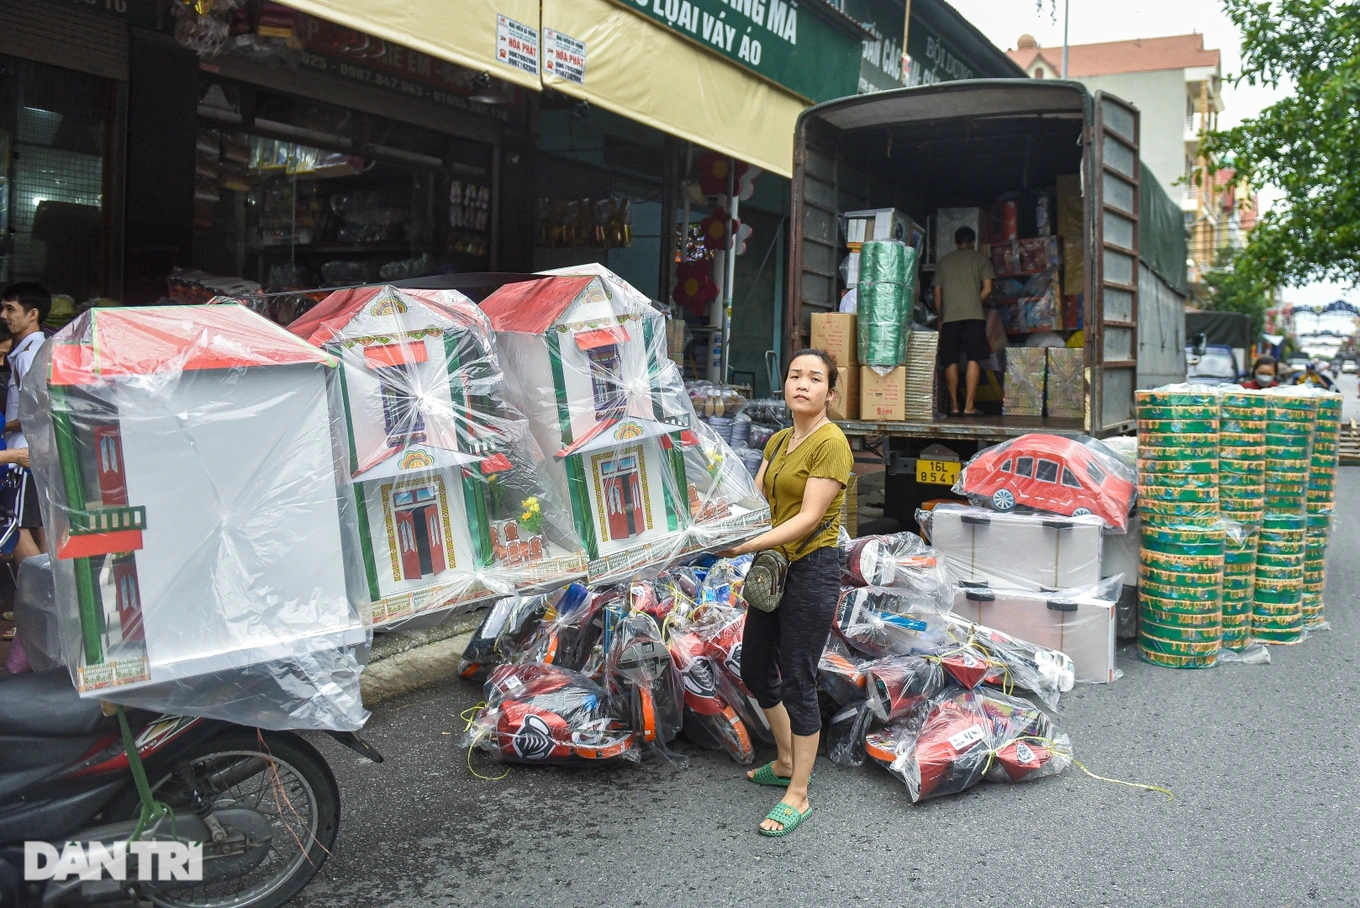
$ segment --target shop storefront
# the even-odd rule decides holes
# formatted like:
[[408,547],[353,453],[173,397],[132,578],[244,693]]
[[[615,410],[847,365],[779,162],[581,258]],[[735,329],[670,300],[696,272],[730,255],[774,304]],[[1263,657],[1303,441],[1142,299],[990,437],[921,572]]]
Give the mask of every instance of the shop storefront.
[[[941,0],[915,0],[909,29],[901,0],[787,3],[782,0],[513,0],[459,4],[457,16],[432,0],[209,4],[206,16],[170,0],[135,0],[91,6],[53,0],[2,0],[7,19],[32,23],[0,39],[0,53],[25,55],[0,95],[0,130],[11,149],[4,165],[12,241],[3,251],[6,274],[48,279],[79,300],[102,294],[133,303],[205,299],[216,293],[268,293],[270,314],[285,322],[330,287],[451,272],[539,270],[598,260],[684,318],[686,374],[736,378],[757,394],[768,393],[765,352],[781,348],[794,121],[809,104],[854,93],[945,79],[1019,74],[1007,59]],[[726,231],[731,216],[742,251],[731,265],[705,231]],[[34,80],[71,110],[40,115],[42,90],[15,93],[23,79]],[[67,118],[35,147],[34,116]],[[733,202],[721,175],[734,167],[738,176]],[[61,80],[34,69],[65,61]]]

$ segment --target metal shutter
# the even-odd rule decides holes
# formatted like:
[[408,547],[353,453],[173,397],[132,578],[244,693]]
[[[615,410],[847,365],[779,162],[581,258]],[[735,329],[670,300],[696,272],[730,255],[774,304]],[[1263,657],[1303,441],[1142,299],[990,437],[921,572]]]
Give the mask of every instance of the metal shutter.
[[117,18],[85,12],[69,2],[59,3],[52,0],[0,0],[0,53],[38,62],[124,81],[128,79],[128,26]]

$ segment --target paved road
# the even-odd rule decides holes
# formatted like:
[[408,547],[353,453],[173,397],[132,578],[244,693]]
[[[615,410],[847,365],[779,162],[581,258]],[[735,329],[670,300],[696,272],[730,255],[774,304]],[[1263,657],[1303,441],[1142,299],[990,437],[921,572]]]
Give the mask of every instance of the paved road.
[[1360,468],[1345,468],[1330,561],[1328,611],[1334,628],[1294,647],[1273,649],[1273,664],[1181,673],[1141,664],[1130,646],[1121,650],[1122,679],[1110,686],[1085,686],[1064,697],[1057,717],[1084,762],[1098,774],[1168,785],[1177,799],[1096,781],[1072,770],[1057,778],[1014,786],[985,785],[958,796],[912,806],[900,782],[874,765],[851,771],[820,762],[813,785],[815,816],[787,841],[761,838],[753,830],[778,794],[743,781],[738,766],[715,754],[692,751],[687,771],[650,767],[603,770],[515,769],[500,783],[475,779],[455,743],[459,712],[478,700],[478,689],[456,680],[381,705],[367,735],[390,759],[381,767],[360,763],[326,741],[346,798],[341,842],[330,862],[297,903],[306,906],[638,906],[929,905],[1296,906],[1360,904],[1360,844],[1360,726],[1353,711],[1360,694]]

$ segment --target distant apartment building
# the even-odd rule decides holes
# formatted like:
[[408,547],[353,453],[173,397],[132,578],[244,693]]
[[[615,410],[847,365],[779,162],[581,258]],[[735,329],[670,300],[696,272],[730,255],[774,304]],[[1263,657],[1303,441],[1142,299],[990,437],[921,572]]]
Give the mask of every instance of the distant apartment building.
[[[1192,34],[1068,46],[1068,77],[1081,82],[1093,91],[1107,91],[1135,104],[1141,112],[1141,156],[1172,198],[1179,201],[1186,217],[1192,291],[1200,284],[1203,272],[1216,266],[1222,248],[1239,246],[1256,219],[1256,196],[1225,170],[1209,178],[1200,145],[1203,133],[1217,127],[1218,114],[1223,110],[1221,60],[1220,50],[1204,48],[1203,34]],[[1031,35],[1023,35],[1008,55],[1033,78],[1062,78],[1062,47],[1040,47]]]

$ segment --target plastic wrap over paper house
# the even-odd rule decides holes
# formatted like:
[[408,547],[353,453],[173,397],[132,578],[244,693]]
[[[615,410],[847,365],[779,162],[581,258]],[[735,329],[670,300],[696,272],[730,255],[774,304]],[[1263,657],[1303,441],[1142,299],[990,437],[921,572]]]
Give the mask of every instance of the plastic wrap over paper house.
[[[152,684],[178,693],[150,699],[161,708],[231,715],[217,697],[235,698],[253,716],[276,715],[281,726],[355,727],[363,722],[357,687],[361,661],[353,652],[369,640],[361,601],[350,599],[347,566],[356,550],[355,516],[339,454],[343,436],[333,416],[338,405],[338,361],[239,305],[92,309],[58,334],[39,352],[21,409],[44,499],[59,600],[74,604],[63,625],[64,653],[83,694],[115,694]],[[304,714],[329,700],[330,718],[314,723]],[[275,703],[249,703],[255,692]]]
[[493,324],[511,388],[545,453],[551,452],[555,479],[568,499],[576,526],[589,552],[591,579],[602,579],[749,536],[768,523],[768,509],[735,454],[694,413],[675,365],[666,357],[664,319],[642,294],[598,265],[589,271],[505,285],[481,304]]
[[534,585],[560,583],[585,573],[584,550],[522,415],[505,403],[503,377],[488,319],[469,299],[452,290],[405,290],[380,286],[335,292],[289,329],[343,359],[343,399],[348,418],[348,458],[358,509],[367,594],[373,603],[375,625],[382,626],[428,612],[458,607]]

